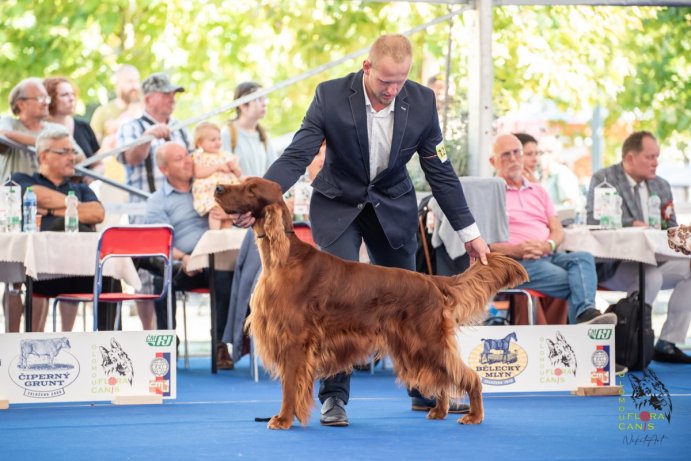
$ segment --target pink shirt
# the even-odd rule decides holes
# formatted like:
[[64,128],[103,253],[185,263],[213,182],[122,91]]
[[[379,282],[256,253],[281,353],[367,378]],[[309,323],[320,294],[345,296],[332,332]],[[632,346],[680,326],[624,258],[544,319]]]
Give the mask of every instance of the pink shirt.
[[506,207],[509,220],[509,244],[518,244],[530,240],[546,240],[550,234],[549,223],[550,218],[556,216],[553,204],[546,190],[540,185],[536,183],[528,183],[526,180],[519,190],[507,185],[506,198]]

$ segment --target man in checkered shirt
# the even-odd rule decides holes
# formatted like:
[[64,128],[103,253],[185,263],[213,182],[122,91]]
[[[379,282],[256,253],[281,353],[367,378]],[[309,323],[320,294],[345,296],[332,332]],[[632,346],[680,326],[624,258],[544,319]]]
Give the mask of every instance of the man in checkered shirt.
[[[118,155],[118,160],[125,165],[127,185],[151,193],[162,186],[164,177],[156,164],[154,154],[157,147],[170,140],[181,144],[190,152],[192,148],[190,136],[186,128],[171,130],[175,123],[172,115],[175,108],[176,94],[185,90],[182,86],[172,84],[165,73],[155,73],[145,79],[142,84],[145,110],[142,116],[121,126],[117,136],[119,146],[129,145],[144,136],[152,136],[153,140],[128,149]],[[136,306],[144,329],[151,329],[155,328],[154,315],[154,303],[150,301],[139,301]],[[139,273],[142,283],[141,293],[153,293],[153,277],[147,270],[140,270]],[[144,223],[144,215],[130,216],[130,223]],[[146,198],[131,194],[130,202],[145,202]]]

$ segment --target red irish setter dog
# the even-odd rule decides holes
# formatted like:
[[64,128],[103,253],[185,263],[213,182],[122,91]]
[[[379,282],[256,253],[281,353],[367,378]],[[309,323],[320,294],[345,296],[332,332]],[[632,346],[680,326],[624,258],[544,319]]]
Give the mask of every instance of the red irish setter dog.
[[461,361],[456,339],[457,326],[475,323],[482,317],[489,297],[499,289],[527,281],[527,273],[515,260],[499,254],[489,254],[488,265],[475,264],[463,274],[451,277],[429,276],[410,271],[346,261],[320,251],[298,239],[293,232],[291,217],[278,184],[261,178],[249,178],[239,185],[219,185],[216,190],[216,201],[228,213],[250,213],[257,219],[253,227],[263,269],[250,303],[252,312],[247,320],[259,354],[268,370],[282,381],[283,402],[279,413],[268,422],[269,429],[289,429],[295,417],[305,426],[314,403],[313,386],[316,379],[351,370],[354,364],[366,362],[372,353],[390,356],[400,382],[436,399],[436,406],[429,411],[428,418],[441,419],[447,416],[449,399],[469,393],[470,412],[458,421],[463,424],[479,424],[484,418],[479,376]]

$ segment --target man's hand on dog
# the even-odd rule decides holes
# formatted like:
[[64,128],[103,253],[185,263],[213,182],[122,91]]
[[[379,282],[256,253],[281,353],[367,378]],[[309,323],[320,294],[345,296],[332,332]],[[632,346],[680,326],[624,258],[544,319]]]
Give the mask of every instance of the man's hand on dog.
[[234,225],[241,228],[248,228],[252,226],[256,221],[254,217],[252,217],[251,212],[248,212],[243,214],[237,215],[229,215],[232,217]]
[[488,263],[486,255],[491,251],[488,246],[482,237],[479,237],[464,244],[467,252],[472,261],[473,260],[479,259],[483,265],[487,265]]

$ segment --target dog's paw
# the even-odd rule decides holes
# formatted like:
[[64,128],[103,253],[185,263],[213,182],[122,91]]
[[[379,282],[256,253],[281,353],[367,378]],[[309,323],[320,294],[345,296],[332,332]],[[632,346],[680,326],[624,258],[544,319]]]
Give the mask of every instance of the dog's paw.
[[273,416],[268,423],[267,426],[268,429],[277,430],[284,430],[289,429],[292,425],[292,420],[288,420],[288,419],[277,416]]
[[481,423],[483,419],[482,415],[474,414],[472,412],[468,414],[459,419],[457,423],[467,425],[474,424],[479,424]]
[[440,408],[435,407],[431,409],[430,409],[427,415],[428,420],[429,419],[433,419],[438,420],[445,419],[448,413],[448,411],[444,411],[444,410]]

